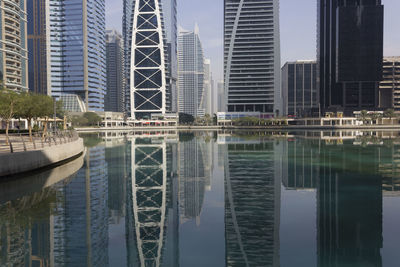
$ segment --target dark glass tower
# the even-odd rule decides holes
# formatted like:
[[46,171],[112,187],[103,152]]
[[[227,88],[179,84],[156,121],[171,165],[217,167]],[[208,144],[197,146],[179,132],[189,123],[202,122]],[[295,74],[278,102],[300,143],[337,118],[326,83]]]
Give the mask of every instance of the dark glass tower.
[[321,107],[323,111],[331,111],[342,110],[346,113],[350,113],[355,110],[366,109],[374,109],[378,107],[378,93],[379,83],[382,78],[383,40],[383,24],[384,10],[380,0],[318,0],[318,52],[320,95]]

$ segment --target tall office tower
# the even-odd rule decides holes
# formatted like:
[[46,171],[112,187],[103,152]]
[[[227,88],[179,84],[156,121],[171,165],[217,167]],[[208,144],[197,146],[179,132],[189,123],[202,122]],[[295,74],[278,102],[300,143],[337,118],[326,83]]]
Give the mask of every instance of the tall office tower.
[[28,64],[29,90],[36,93],[51,95],[51,85],[50,46],[50,32],[46,26],[49,19],[49,8],[48,1],[40,0],[27,0],[28,39],[28,58],[29,56]]
[[282,68],[282,85],[283,107],[283,115],[293,115],[301,117],[312,116],[314,112],[318,112],[317,83],[317,65],[315,61],[298,61],[294,62],[287,62]]
[[11,0],[0,2],[0,71],[0,86],[3,86],[8,89],[17,91],[28,90],[28,65],[27,36],[27,25],[26,4],[25,0]]
[[126,108],[131,117],[136,118],[148,117],[153,113],[163,113],[176,110],[176,82],[176,39],[177,29],[176,6],[176,0],[152,0],[148,1],[130,0],[124,0],[123,33],[125,48],[125,57],[126,63],[125,68],[127,81],[126,92]]
[[105,0],[79,0],[75,1],[63,0],[49,0],[50,18],[48,28],[50,28],[51,70],[51,83],[52,95],[59,98],[63,95],[76,95],[84,101],[87,110],[94,111],[104,111],[104,96],[106,92],[106,51],[105,28]]
[[318,48],[317,52],[320,100],[322,111],[342,111],[350,115],[354,110],[367,109],[371,110],[378,107],[378,87],[382,77],[383,39],[383,7],[380,0],[349,0],[345,1],[331,0],[318,0]]
[[178,67],[179,99],[179,112],[189,114],[195,117],[201,117],[205,115],[205,110],[204,105],[205,101],[204,78],[204,59],[202,45],[200,41],[198,27],[196,24],[195,29],[193,32],[185,31],[180,32],[178,38]]
[[225,90],[224,81],[219,81],[217,84],[218,98],[218,102],[217,107],[218,105],[217,111],[220,112],[225,112],[226,110],[226,95]]
[[213,106],[213,92],[211,66],[211,60],[209,59],[204,59],[204,94],[205,100],[204,98],[203,106],[205,109],[205,114],[213,115],[214,111]]
[[106,51],[107,73],[107,93],[105,97],[105,111],[124,112],[125,90],[125,82],[124,59],[123,44],[122,35],[115,30],[106,30]]
[[224,65],[225,85],[227,96],[227,107],[229,112],[248,112],[274,113],[278,116],[281,111],[280,70],[280,44],[279,21],[279,0],[261,0],[257,1],[251,0],[224,0]]
[[385,57],[383,60],[383,80],[380,84],[379,91],[379,107],[384,108],[394,108],[398,113],[400,110],[400,57]]
[[166,81],[166,111],[174,113],[178,111],[178,96],[177,81],[178,77],[177,70],[178,72],[177,53],[177,0],[161,0],[162,8],[162,17],[164,22],[165,42],[165,51]]
[[277,161],[281,156],[280,147],[283,143],[278,144],[273,141],[256,143],[254,141],[250,143],[244,142],[230,143],[225,146],[225,225],[226,251],[226,266],[271,266],[276,267],[280,266],[279,255],[280,246],[279,242],[281,177],[279,165]]

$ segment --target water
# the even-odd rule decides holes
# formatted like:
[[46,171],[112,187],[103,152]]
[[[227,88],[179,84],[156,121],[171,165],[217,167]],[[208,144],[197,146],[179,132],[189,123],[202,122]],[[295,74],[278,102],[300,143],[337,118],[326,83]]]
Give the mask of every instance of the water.
[[173,131],[163,133],[97,134],[85,136],[86,154],[62,166],[21,179],[0,183],[0,266],[166,266],[170,267],[277,266],[337,267],[348,266],[398,266],[398,250],[400,243],[400,148],[399,133],[379,132],[307,132],[274,134],[268,133],[218,133],[214,132],[178,133]]

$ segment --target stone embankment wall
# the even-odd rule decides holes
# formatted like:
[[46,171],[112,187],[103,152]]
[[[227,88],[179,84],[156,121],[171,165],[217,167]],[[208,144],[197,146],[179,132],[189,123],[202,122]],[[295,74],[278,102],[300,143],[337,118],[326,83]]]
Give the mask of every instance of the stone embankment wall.
[[8,176],[26,172],[35,170],[56,164],[74,157],[80,154],[84,151],[83,139],[80,138],[74,141],[64,144],[56,145],[39,150],[11,153],[0,153],[0,177]]

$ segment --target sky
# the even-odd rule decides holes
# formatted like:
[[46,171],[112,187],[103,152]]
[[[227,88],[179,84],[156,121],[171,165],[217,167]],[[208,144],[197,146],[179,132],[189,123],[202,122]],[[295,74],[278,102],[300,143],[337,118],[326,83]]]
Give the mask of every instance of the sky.
[[[317,13],[317,0],[280,0],[281,65],[288,61],[308,59],[316,59],[316,35]],[[214,80],[218,81],[223,79],[223,0],[178,0],[178,24],[186,30],[193,30],[196,22],[198,24],[205,57],[211,59]],[[400,8],[400,0],[382,0],[385,7],[385,23],[384,56],[400,56],[400,18],[399,14]],[[106,28],[114,28],[121,31],[122,25],[122,0],[106,0]]]

